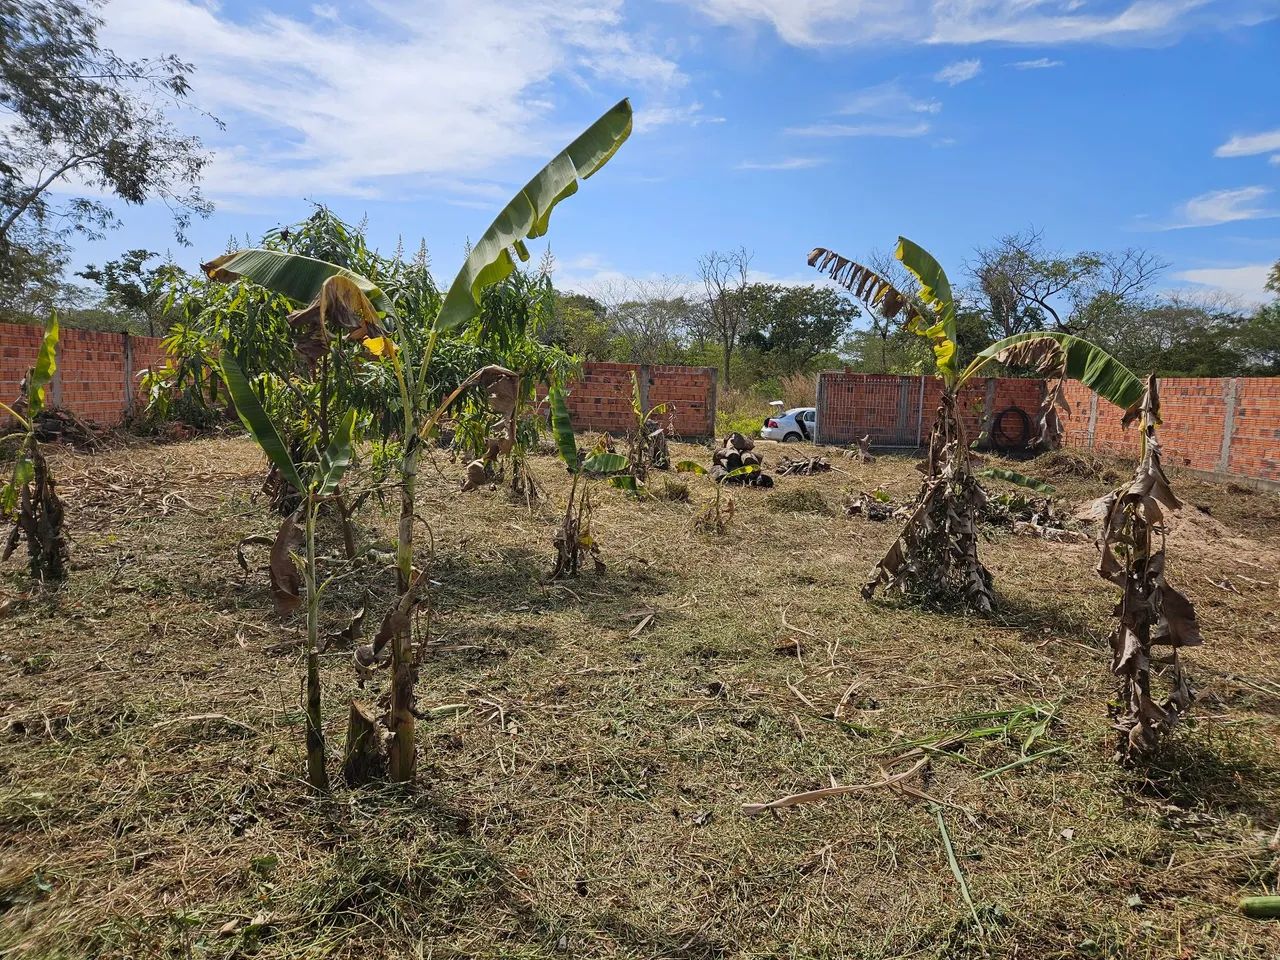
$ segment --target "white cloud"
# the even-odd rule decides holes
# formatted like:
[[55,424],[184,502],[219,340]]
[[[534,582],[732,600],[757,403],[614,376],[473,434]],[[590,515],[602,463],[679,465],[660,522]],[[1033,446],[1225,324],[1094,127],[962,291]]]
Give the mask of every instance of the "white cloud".
[[825,123],[789,128],[784,131],[790,135],[819,137],[872,137],[911,138],[923,136],[929,132],[930,126],[925,121],[913,124],[886,122],[882,123],[847,124]]
[[1269,159],[1269,163],[1273,165],[1280,166],[1280,153],[1272,155]]
[[1224,268],[1208,268],[1184,270],[1173,275],[1178,279],[1219,291],[1251,304],[1267,302],[1273,296],[1264,288],[1272,265],[1266,263]]
[[1271,193],[1271,189],[1260,186],[1249,186],[1239,188],[1206,192],[1187,201],[1179,210],[1179,221],[1169,226],[1168,229],[1214,225],[1239,221],[1262,219],[1280,216],[1280,210],[1266,208],[1261,201]]
[[1274,130],[1248,135],[1237,135],[1233,136],[1214,151],[1216,157],[1227,158],[1249,156],[1276,151],[1280,151],[1280,128]]
[[[426,189],[510,195],[493,180],[523,175],[525,158],[540,159],[560,147],[627,89],[636,93],[637,128],[709,121],[698,104],[685,101],[686,77],[675,61],[626,29],[620,0],[378,0],[334,8],[318,4],[307,21],[268,11],[236,20],[217,5],[197,0],[113,0],[105,9],[104,42],[128,57],[170,51],[196,64],[194,100],[229,123],[226,135],[200,130],[217,154],[204,180],[211,195],[342,195],[362,197],[409,194]],[[567,108],[558,91],[570,85],[587,92],[586,107]],[[503,165],[520,159],[519,170]]]
[[739,170],[750,171],[786,171],[812,168],[822,165],[828,161],[824,158],[804,157],[794,157],[778,161],[742,161],[735,168]]
[[1190,30],[1258,23],[1276,17],[1276,11],[1249,0],[1100,0],[1089,3],[1058,0],[697,0],[701,9],[714,22],[728,26],[756,23],[768,24],[788,44],[811,47],[879,44],[887,40],[958,45],[997,42],[1042,45],[1076,42],[1101,42],[1117,44],[1140,44],[1171,40]]
[[647,133],[662,126],[677,125],[698,126],[705,123],[725,123],[725,117],[704,114],[704,107],[699,101],[679,106],[636,106],[634,118],[634,128],[637,133]]
[[933,78],[939,82],[944,82],[951,86],[955,86],[973,79],[982,71],[982,60],[974,58],[953,62],[936,73]]
[[890,81],[858,91],[850,96],[838,112],[847,115],[868,115],[880,117],[898,117],[905,113],[934,114],[939,113],[943,105],[936,99],[922,99],[912,96],[901,87],[897,81]]
[[1022,70],[1047,69],[1059,67],[1064,65],[1064,61],[1043,57],[1038,59],[1018,61],[1011,64],[1014,68]]

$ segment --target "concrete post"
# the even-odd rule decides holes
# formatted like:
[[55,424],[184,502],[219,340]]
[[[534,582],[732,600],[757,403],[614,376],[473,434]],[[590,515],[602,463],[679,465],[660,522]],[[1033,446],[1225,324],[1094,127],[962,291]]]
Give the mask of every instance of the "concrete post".
[[711,384],[710,385],[708,411],[707,437],[714,439],[716,435],[716,427],[718,392],[718,369],[714,367],[709,367]]
[[1232,378],[1225,381],[1224,401],[1225,405],[1224,425],[1218,465],[1218,472],[1222,474],[1229,473],[1231,446],[1233,437],[1238,393],[1239,389],[1239,378]]
[[649,368],[647,364],[640,364],[635,372],[640,404],[643,411],[647,411],[650,407],[648,399],[649,391]]
[[133,343],[131,335],[127,332],[121,333],[122,345],[124,404],[125,419],[130,419],[135,414],[135,392],[133,388],[134,368]]
[[986,388],[984,399],[984,407],[982,424],[980,435],[983,447],[989,448],[993,447],[991,434],[995,412],[995,395],[997,387],[997,377],[987,377]]
[[1086,448],[1092,451],[1094,449],[1095,443],[1099,399],[1097,393],[1091,392],[1090,397],[1089,416],[1087,428]]

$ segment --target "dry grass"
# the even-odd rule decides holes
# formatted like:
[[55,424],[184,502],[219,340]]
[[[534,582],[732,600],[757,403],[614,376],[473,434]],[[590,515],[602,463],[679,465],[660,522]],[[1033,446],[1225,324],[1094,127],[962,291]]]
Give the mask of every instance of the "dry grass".
[[[989,622],[858,599],[857,587],[897,525],[767,507],[769,497],[838,504],[844,491],[879,488],[907,500],[917,488],[909,458],[887,457],[814,477],[780,478],[776,490],[735,489],[736,519],[723,537],[692,531],[709,490],[691,481],[692,501],[636,500],[601,486],[593,522],[610,569],[566,583],[545,582],[566,479],[554,460],[536,457],[532,468],[550,497],[530,510],[500,490],[458,494],[456,465],[426,466],[420,509],[436,536],[431,642],[420,685],[423,706],[461,705],[422,725],[419,786],[309,796],[302,780],[301,650],[279,645],[300,636],[299,624],[274,621],[265,573],[242,574],[233,552],[241,537],[274,529],[256,492],[262,462],[245,440],[222,439],[58,457],[75,540],[73,580],[58,594],[34,594],[12,562],[0,578],[0,839],[0,954],[15,957],[960,957],[1275,958],[1279,928],[1237,916],[1236,897],[1275,888],[1280,781],[1280,653],[1273,632],[1279,523],[1275,497],[1174,479],[1190,506],[1174,529],[1172,573],[1198,603],[1208,642],[1186,656],[1202,701],[1148,769],[1118,770],[1110,760],[1106,637],[1112,592],[1092,571],[1093,548],[995,535],[985,549],[1002,608]],[[1047,734],[1063,751],[989,779],[976,775],[1017,759],[1019,747],[992,736],[933,758],[920,787],[946,804],[943,820],[975,909],[967,907],[927,803],[885,790],[749,819],[740,806],[830,784],[875,780],[897,744],[954,728],[952,717],[1034,703],[1052,705],[1058,718]],[[364,598],[381,611],[394,583],[376,552],[368,568],[344,581],[327,612],[334,630]],[[358,693],[347,650],[324,655],[330,751],[340,742],[347,698]],[[1106,465],[1053,475],[1068,501],[1101,493]],[[369,513],[364,543],[386,550],[392,518]],[[672,459],[708,454],[683,446]]]

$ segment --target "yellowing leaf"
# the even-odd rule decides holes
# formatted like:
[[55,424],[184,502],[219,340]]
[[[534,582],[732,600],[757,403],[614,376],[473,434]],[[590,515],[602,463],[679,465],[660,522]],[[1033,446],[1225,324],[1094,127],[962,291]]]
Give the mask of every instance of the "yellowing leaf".
[[376,337],[366,338],[362,341],[364,347],[372,354],[378,357],[387,356],[394,357],[396,353],[395,343],[388,338],[383,336]]

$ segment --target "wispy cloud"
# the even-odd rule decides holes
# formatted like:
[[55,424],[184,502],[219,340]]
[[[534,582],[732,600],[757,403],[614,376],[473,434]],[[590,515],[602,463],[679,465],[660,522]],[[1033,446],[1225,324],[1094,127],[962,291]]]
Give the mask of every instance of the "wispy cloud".
[[1280,153],[1272,155],[1269,159],[1269,163],[1272,165],[1280,166]]
[[1215,157],[1228,158],[1249,156],[1280,151],[1280,128],[1277,129],[1248,135],[1235,135],[1215,149],[1214,153]]
[[824,0],[697,0],[700,9],[714,22],[728,26],[761,23],[770,26],[785,43],[809,47],[873,45],[889,41],[959,45],[996,42],[1046,46],[1070,43],[1146,44],[1171,40],[1194,29],[1222,29],[1276,18],[1278,10],[1247,0],[1101,0],[1087,4],[1073,0]]
[[1037,59],[1018,61],[1011,64],[1014,68],[1022,70],[1028,70],[1049,69],[1063,66],[1065,61],[1043,57]]
[[1268,187],[1254,186],[1206,192],[1185,202],[1177,212],[1177,220],[1160,229],[1177,229],[1210,226],[1233,222],[1273,218],[1280,215],[1280,210],[1269,208],[1261,202],[1273,192]]
[[939,82],[944,82],[951,86],[955,86],[973,79],[982,71],[982,64],[979,58],[961,60],[951,63],[934,74],[934,79]]
[[1175,278],[1222,292],[1251,304],[1259,304],[1271,298],[1265,287],[1272,265],[1263,263],[1232,267],[1189,269],[1174,274]]
[[[905,90],[897,79],[853,92],[845,99],[836,112],[840,117],[858,117],[858,122],[839,121],[835,122],[826,121],[787,128],[784,132],[796,136],[835,138],[875,137],[910,138],[925,136],[932,128],[926,117],[934,115],[941,111],[942,105],[937,99],[916,97]],[[913,122],[908,118],[913,114],[921,118]]]
[[666,106],[660,105],[635,107],[634,128],[637,133],[647,133],[664,126],[681,125],[696,127],[707,123],[716,124],[726,122],[726,117],[707,114],[699,101],[677,106]]
[[104,41],[126,57],[168,51],[199,65],[193,83],[196,102],[228,121],[228,133],[199,130],[217,154],[204,179],[213,196],[410,196],[428,191],[458,195],[477,182],[493,190],[496,182],[522,175],[528,163],[565,144],[598,110],[568,110],[560,89],[590,89],[592,101],[606,103],[626,90],[635,96],[638,129],[714,121],[688,94],[688,76],[658,42],[628,28],[621,0],[378,0],[318,5],[295,16],[270,12],[233,13],[231,7],[203,0],[114,0],[104,8]]
[[814,168],[828,162],[825,158],[805,157],[794,157],[776,161],[743,161],[736,165],[736,169],[747,171],[787,171]]
[[913,124],[887,122],[856,124],[824,123],[788,128],[784,131],[792,135],[801,136],[839,138],[840,137],[869,137],[912,138],[926,135],[931,127],[926,121]]
[[910,94],[895,80],[863,89],[850,95],[838,112],[845,115],[866,115],[880,117],[897,117],[905,113],[936,114],[943,108],[941,102],[932,98],[919,98]]

